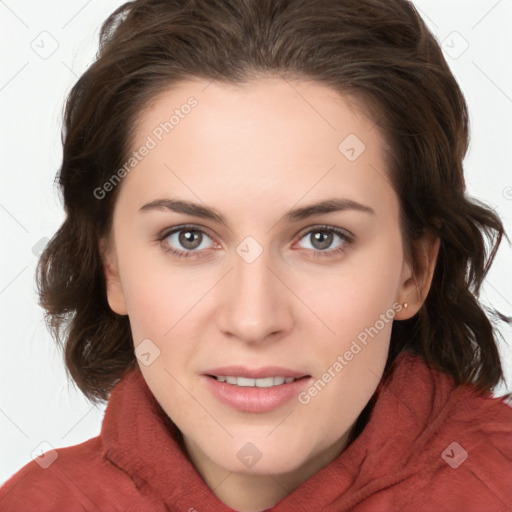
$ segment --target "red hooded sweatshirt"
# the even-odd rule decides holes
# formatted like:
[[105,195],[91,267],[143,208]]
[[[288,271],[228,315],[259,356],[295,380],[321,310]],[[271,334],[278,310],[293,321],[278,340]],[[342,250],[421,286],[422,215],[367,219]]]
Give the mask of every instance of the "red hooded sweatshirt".
[[[455,386],[450,376],[430,369],[420,357],[404,352],[398,357],[390,380],[384,385],[382,380],[377,389],[377,399],[364,430],[337,458],[306,481],[268,511],[279,512],[351,511],[356,512],[415,511],[512,512],[512,409],[505,401],[488,394],[480,394],[466,386]],[[233,512],[207,486],[180,446],[179,435],[149,390],[140,371],[137,367],[127,373],[112,391],[99,436],[78,445],[51,451],[27,464],[0,489],[0,508],[1,512],[38,511],[112,511]]]

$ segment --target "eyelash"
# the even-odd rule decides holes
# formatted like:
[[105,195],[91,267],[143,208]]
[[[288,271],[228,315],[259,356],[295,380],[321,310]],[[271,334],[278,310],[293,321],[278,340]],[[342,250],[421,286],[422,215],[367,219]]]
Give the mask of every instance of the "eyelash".
[[[349,245],[354,242],[354,238],[344,230],[335,227],[324,225],[319,225],[312,228],[302,234],[298,240],[302,240],[305,236],[316,232],[329,233],[333,233],[337,235],[342,239],[342,243],[339,248],[332,250],[306,250],[309,252],[313,252],[312,256],[315,260],[320,257],[333,257],[338,255],[345,251]],[[172,254],[175,258],[189,257],[192,255],[197,258],[201,258],[207,256],[203,253],[207,250],[178,250],[168,246],[164,246],[164,252]],[[163,233],[158,237],[158,241],[163,243],[170,235],[184,231],[191,231],[201,233],[211,238],[206,231],[192,225],[183,225]]]

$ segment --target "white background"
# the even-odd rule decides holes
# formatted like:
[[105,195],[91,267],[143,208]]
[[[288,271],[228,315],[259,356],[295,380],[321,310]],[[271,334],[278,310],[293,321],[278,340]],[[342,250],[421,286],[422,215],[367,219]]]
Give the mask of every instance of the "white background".
[[[66,379],[61,355],[47,332],[35,293],[34,275],[38,251],[57,229],[63,219],[63,211],[53,181],[60,164],[61,153],[60,130],[65,95],[95,57],[100,24],[122,2],[118,0],[47,0],[43,2],[9,0],[0,3],[3,66],[0,72],[1,140],[0,238],[0,318],[1,338],[0,377],[0,484],[31,459],[31,454],[43,441],[56,448],[80,443],[99,434],[105,406],[93,407]],[[471,114],[472,134],[470,151],[466,160],[466,174],[469,193],[483,200],[500,214],[508,231],[512,233],[512,82],[512,0],[415,0],[415,5],[443,45],[447,59],[465,94]],[[504,241],[481,298],[508,315],[512,315],[511,247]],[[506,370],[508,388],[512,392],[512,330],[506,326],[502,331],[508,344],[501,351]],[[507,388],[503,385],[495,394],[503,394]]]

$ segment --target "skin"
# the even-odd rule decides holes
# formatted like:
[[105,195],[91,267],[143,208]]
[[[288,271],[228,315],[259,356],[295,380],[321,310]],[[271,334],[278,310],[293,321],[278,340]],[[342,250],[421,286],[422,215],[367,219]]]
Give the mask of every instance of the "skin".
[[[199,80],[184,82],[158,96],[139,116],[132,149],[139,148],[158,125],[193,95],[199,103],[123,180],[115,206],[112,232],[102,243],[109,306],[117,313],[129,316],[135,347],[148,338],[161,352],[149,366],[138,363],[154,396],[182,432],[189,456],[205,481],[226,505],[249,512],[271,507],[346,449],[348,433],[377,387],[387,360],[392,321],[388,323],[306,406],[294,399],[274,411],[263,413],[240,412],[218,401],[208,390],[201,375],[206,369],[229,365],[257,367],[276,365],[300,371],[318,380],[366,327],[374,326],[382,313],[407,301],[408,309],[399,308],[394,320],[408,319],[418,311],[429,289],[440,241],[426,237],[419,244],[417,273],[405,259],[399,224],[399,199],[386,178],[385,139],[355,104],[326,86],[314,81],[286,81],[277,77],[265,77],[237,86]],[[291,223],[282,219],[288,210],[331,198],[349,199],[373,209],[373,213],[352,209],[321,214]],[[163,209],[139,210],[143,205],[162,198],[188,200],[213,208],[225,217],[228,224]],[[159,233],[186,224],[205,231],[198,249],[175,234],[159,241]],[[355,134],[367,147],[355,161],[349,161],[337,146],[350,134]],[[250,235],[264,251],[250,264],[236,252],[241,242]],[[249,441],[261,452],[261,459],[250,469],[241,462],[236,454]],[[324,229],[323,225],[348,231],[354,240],[350,243]],[[333,238],[323,246],[313,237],[317,231]],[[166,251],[169,247],[190,253],[180,259]]]

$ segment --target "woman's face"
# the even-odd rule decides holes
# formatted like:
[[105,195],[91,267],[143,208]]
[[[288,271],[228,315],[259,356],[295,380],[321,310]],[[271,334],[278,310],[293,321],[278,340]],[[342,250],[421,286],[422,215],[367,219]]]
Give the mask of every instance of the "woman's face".
[[344,447],[348,432],[377,387],[386,361],[393,318],[405,318],[402,306],[412,285],[409,266],[404,262],[397,197],[386,176],[384,141],[376,127],[333,90],[317,82],[289,82],[279,78],[266,78],[238,87],[200,80],[184,83],[158,96],[137,122],[133,150],[115,207],[107,274],[109,303],[114,310],[129,317],[140,368],[155,397],[182,432],[191,457],[213,480],[224,471],[261,474],[312,473],[334,459]]

